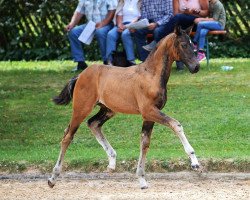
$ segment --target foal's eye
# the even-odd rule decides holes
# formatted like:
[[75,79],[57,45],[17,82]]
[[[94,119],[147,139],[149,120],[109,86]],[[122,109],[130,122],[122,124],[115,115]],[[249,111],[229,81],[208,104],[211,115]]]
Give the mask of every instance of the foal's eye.
[[187,48],[187,44],[182,44],[182,48],[186,49]]

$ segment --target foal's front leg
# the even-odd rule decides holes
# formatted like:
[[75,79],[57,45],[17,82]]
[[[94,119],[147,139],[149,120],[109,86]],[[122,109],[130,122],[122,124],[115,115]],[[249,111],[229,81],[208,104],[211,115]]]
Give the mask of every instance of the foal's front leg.
[[154,122],[148,121],[144,121],[143,123],[141,135],[140,151],[140,155],[138,163],[137,172],[137,176],[138,176],[141,189],[145,189],[148,188],[148,187],[147,183],[145,179],[145,168],[146,154],[148,150],[150,144],[150,140],[152,131],[154,124]]
[[150,120],[164,125],[170,127],[175,133],[179,138],[181,141],[185,151],[189,157],[191,161],[191,165],[192,169],[197,170],[198,170],[199,166],[199,163],[197,158],[195,154],[195,152],[193,148],[190,144],[185,135],[184,132],[182,125],[176,120],[175,119],[168,116],[167,116],[158,109],[157,108],[148,109],[151,111],[148,111],[144,116],[143,114],[144,119]]

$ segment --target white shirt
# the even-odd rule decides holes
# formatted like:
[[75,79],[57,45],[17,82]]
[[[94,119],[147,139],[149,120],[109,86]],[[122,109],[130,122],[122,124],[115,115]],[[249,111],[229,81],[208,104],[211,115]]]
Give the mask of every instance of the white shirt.
[[184,11],[186,9],[197,9],[197,10],[201,9],[199,0],[179,0],[179,5],[180,11]]
[[137,5],[138,1],[139,0],[125,0],[124,3],[124,5],[122,9],[118,14],[119,16],[123,16],[123,23],[126,22],[131,22],[138,19],[140,16],[140,10],[139,10]]

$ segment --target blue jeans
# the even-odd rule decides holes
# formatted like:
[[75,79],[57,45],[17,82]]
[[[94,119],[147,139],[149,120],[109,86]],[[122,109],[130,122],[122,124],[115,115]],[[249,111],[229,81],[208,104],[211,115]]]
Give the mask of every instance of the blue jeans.
[[[86,26],[86,24],[82,24],[84,25],[77,26],[72,29],[69,33],[68,36],[70,41],[71,51],[72,56],[74,61],[77,62],[81,61],[85,61],[85,55],[82,47],[82,43],[78,40],[78,38],[83,30]],[[95,38],[96,38],[99,45],[100,50],[102,59],[104,61],[106,61],[106,40],[108,32],[113,26],[113,23],[111,23],[99,29],[96,29],[95,34]]]
[[[135,60],[134,47],[133,43],[133,39],[129,30],[127,29],[126,29],[122,32],[121,33],[117,31],[119,27],[115,26],[114,28],[109,31],[107,37],[106,56],[106,60],[112,61],[112,52],[116,50],[117,42],[119,38],[120,37],[121,37],[123,45],[124,48],[126,53],[127,59],[129,61],[133,61]],[[123,23],[126,24],[128,23]]]
[[205,41],[206,36],[209,31],[212,30],[223,30],[223,28],[219,22],[217,21],[203,21],[198,23],[196,33],[193,40],[194,42],[198,43],[198,48],[200,49],[204,49]]
[[134,34],[135,38],[135,42],[137,47],[138,55],[139,53],[139,58],[141,61],[145,61],[149,53],[149,52],[143,49],[142,46],[146,45],[146,35],[150,33],[153,34],[155,42],[160,40],[160,33],[163,31],[164,27],[165,26],[161,25],[152,30],[149,30],[148,28],[137,30],[136,31]]

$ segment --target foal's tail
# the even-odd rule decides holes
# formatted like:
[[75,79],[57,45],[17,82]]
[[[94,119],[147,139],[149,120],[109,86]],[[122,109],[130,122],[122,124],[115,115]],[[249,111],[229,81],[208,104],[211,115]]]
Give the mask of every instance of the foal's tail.
[[65,105],[69,104],[73,96],[73,93],[76,81],[78,80],[78,75],[74,77],[70,79],[70,80],[65,86],[59,95],[53,98],[53,102],[58,105]]

